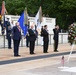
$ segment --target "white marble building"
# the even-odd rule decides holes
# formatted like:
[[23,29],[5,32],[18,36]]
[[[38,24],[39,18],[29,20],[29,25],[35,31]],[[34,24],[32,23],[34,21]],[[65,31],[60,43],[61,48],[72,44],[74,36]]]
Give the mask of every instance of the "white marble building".
[[[48,30],[50,34],[53,33],[52,30],[54,27],[56,23],[56,18],[53,18],[43,17],[43,22],[41,24],[43,27],[45,24],[48,25]],[[6,18],[9,18],[10,22],[13,21],[14,23],[15,24],[18,20],[20,16],[12,15],[5,15]],[[30,26],[34,21],[34,17],[29,17]],[[0,28],[0,35],[1,33],[1,26]]]
[[[43,17],[43,22],[41,24],[43,27],[45,24],[48,25],[48,30],[50,34],[49,36],[50,38],[48,39],[50,39],[49,43],[52,44],[53,44],[54,40],[53,42],[53,31],[52,31],[56,23],[56,18],[53,18]],[[59,36],[59,43],[63,43],[61,44],[65,43],[68,43],[68,33],[60,33]],[[18,20],[20,16],[11,15],[7,15],[4,17],[8,17],[10,19],[10,23],[12,20],[14,23],[15,24]],[[29,17],[30,25],[34,22],[34,17]],[[42,41],[41,36],[38,36],[38,45],[40,45]],[[4,36],[1,36],[1,30],[0,31],[0,37],[2,37]],[[25,41],[23,41],[24,43],[25,45]],[[1,26],[0,28],[1,29]],[[2,38],[2,39],[3,39],[4,38]]]

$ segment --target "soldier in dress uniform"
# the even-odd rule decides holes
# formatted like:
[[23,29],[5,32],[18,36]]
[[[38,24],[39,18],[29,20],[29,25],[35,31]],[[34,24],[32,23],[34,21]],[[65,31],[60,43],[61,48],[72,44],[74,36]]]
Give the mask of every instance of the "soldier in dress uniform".
[[7,18],[6,25],[6,38],[8,41],[8,49],[11,49],[11,39],[12,31],[11,26],[9,20],[9,18]]

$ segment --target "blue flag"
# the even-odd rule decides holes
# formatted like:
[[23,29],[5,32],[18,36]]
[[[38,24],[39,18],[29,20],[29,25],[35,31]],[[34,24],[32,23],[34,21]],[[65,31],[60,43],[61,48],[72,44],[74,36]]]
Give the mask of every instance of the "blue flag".
[[24,36],[26,35],[28,28],[28,26],[24,24],[24,12],[23,12],[20,17],[18,21],[20,24],[21,29],[23,30]]

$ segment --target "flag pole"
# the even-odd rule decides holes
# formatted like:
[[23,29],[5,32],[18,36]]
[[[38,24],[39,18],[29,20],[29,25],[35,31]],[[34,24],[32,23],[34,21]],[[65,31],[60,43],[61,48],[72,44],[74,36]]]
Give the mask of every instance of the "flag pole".
[[41,0],[40,6],[42,7],[43,5],[43,0]]
[[61,59],[62,66],[64,67],[64,62],[65,64],[64,58],[64,54]]

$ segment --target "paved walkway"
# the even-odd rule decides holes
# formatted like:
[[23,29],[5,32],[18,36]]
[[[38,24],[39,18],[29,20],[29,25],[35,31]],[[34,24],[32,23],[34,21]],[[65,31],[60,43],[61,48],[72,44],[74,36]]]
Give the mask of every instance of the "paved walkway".
[[[20,47],[19,51],[19,55],[20,53],[21,57],[14,57],[13,54],[13,49],[8,49],[6,48],[0,49],[0,58],[1,60],[0,61],[7,60],[15,59],[28,57],[35,56],[45,55],[50,54],[60,53],[65,52],[70,52],[71,48],[72,47],[68,44],[59,44],[59,46],[58,51],[60,52],[53,52],[53,45],[49,45],[49,47],[48,52],[50,53],[44,54],[43,51],[43,47],[41,46],[36,46],[35,49],[35,53],[37,54],[33,55],[30,55],[29,52],[29,48],[25,47]],[[76,47],[76,45],[74,48],[75,51]]]
[[[44,54],[42,50],[42,46],[36,46],[35,49],[35,53],[37,54],[33,55],[30,55],[29,53],[29,49],[25,47],[21,47],[20,49],[20,53],[21,57],[15,57],[13,56],[13,52],[12,48],[11,50],[9,50],[5,48],[6,49],[1,49],[0,52],[0,62],[11,61],[20,60],[17,62],[6,64],[4,64],[0,65],[0,75],[76,75],[76,72],[70,72],[69,70],[69,72],[62,68],[60,68],[62,65],[61,61],[62,55],[58,56],[57,54],[57,56],[53,56],[51,57],[50,55],[61,53],[65,53],[70,52],[71,48],[72,47],[68,44],[60,44],[58,50],[60,51],[58,52],[53,52],[53,46],[51,45],[50,44],[48,52],[50,53]],[[71,66],[73,69],[73,66],[75,70],[76,68],[76,63],[75,65],[76,61],[76,58],[74,57],[73,58],[71,57],[69,62],[67,62],[68,56],[69,55],[65,55],[65,65],[67,68],[68,66],[70,70]],[[32,59],[28,61],[21,61],[21,59],[32,58],[36,58],[34,57],[38,57],[39,58],[37,59],[34,60]],[[75,48],[74,46],[74,53],[75,53],[76,46]],[[74,56],[76,56],[76,54],[71,54],[73,55],[71,56],[75,55]],[[42,57],[44,58],[40,57],[40,59],[39,56],[44,56]]]

